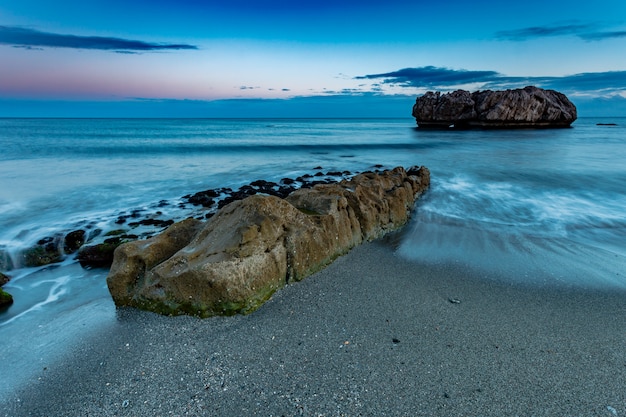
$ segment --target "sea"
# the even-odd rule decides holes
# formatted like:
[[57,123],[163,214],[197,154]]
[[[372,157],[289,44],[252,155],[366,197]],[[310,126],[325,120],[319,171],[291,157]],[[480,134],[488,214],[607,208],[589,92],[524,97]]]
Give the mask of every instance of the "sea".
[[335,171],[355,173],[378,169],[422,165],[431,169],[431,187],[416,204],[410,221],[401,234],[395,252],[420,264],[459,264],[515,285],[595,291],[626,291],[626,118],[579,118],[570,128],[539,130],[419,130],[412,118],[391,119],[0,119],[0,263],[11,280],[3,289],[14,296],[14,305],[0,313],[0,398],[13,393],[80,339],[118,319],[106,286],[107,269],[81,267],[72,253],[59,263],[37,267],[23,267],[19,254],[45,238],[81,229],[95,235],[130,226],[115,221],[125,214],[137,213],[154,218],[179,220],[191,216],[202,217],[207,209],[185,203],[183,195],[225,186],[234,189],[259,179],[278,182],[284,178]]

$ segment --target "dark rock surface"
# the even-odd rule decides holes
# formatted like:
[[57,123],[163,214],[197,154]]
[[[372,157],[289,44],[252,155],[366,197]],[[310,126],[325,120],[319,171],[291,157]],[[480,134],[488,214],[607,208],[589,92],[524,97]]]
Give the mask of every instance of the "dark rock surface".
[[14,268],[13,263],[13,262],[9,253],[4,247],[0,247],[0,271],[8,271]]
[[0,273],[0,287],[1,287],[10,281],[10,277],[6,275],[1,272]]
[[8,293],[4,291],[0,288],[0,311],[1,311],[7,308],[11,305],[13,304],[13,297]]
[[121,235],[106,239],[101,243],[93,245],[84,245],[78,252],[76,258],[82,267],[87,268],[109,268],[113,261],[113,255],[116,248],[122,244],[135,240],[137,236],[126,237],[126,235]]
[[[6,292],[1,288],[0,289],[0,311],[1,311],[7,308],[11,305],[13,304],[13,298],[10,294]],[[10,280],[10,277],[7,276],[0,272],[0,288]]]
[[530,86],[522,89],[516,89],[501,91],[494,91],[488,90],[471,93],[464,90],[459,90],[445,94],[438,92],[428,92],[422,96],[417,98],[412,113],[416,120],[419,127],[428,128],[561,128],[570,126],[577,118],[577,111],[575,105],[563,94],[553,90],[546,90]]
[[75,252],[85,243],[86,233],[84,230],[76,230],[67,234],[64,239],[64,250],[66,254],[71,254]]
[[64,258],[62,250],[62,240],[61,236],[54,236],[40,239],[34,246],[22,252],[20,256],[20,265],[26,267],[35,267],[47,265],[53,263],[61,262]]

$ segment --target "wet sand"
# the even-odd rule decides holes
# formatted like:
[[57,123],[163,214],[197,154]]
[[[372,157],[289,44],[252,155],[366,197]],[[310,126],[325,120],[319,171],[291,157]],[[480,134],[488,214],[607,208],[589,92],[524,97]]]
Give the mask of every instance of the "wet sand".
[[626,292],[617,289],[604,291],[553,286],[527,286],[452,263],[429,266],[397,257],[393,237],[359,246],[321,272],[279,291],[271,300],[251,315],[200,319],[189,317],[164,317],[131,309],[119,309],[116,321],[75,344],[63,358],[45,365],[25,388],[0,402],[1,416],[183,416],[187,415],[244,416],[585,416],[626,415]]

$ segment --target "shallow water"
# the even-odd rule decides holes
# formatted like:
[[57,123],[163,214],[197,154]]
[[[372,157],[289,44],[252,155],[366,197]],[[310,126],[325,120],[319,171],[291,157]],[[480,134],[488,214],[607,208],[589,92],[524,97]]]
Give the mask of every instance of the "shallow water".
[[[14,279],[4,288],[15,296],[15,304],[0,315],[0,375],[39,366],[41,357],[50,358],[56,345],[59,351],[82,331],[61,325],[77,321],[84,327],[103,326],[115,319],[115,310],[105,285],[106,270],[83,270],[70,255],[62,264],[39,268],[19,268],[18,252],[44,237],[81,228],[88,230],[120,228],[113,223],[119,214],[141,209],[173,220],[203,213],[199,208],[178,206],[183,195],[215,187],[236,187],[256,179],[277,180],[313,172],[318,165],[325,171],[361,172],[381,163],[386,167],[424,165],[431,169],[432,187],[418,203],[397,253],[421,263],[453,262],[498,273],[499,278],[523,285],[557,285],[610,290],[626,289],[626,214],[626,119],[612,119],[618,126],[596,126],[602,119],[580,119],[571,129],[500,131],[433,131],[416,129],[412,119],[348,120],[307,119],[297,120],[140,120],[0,119],[0,249],[11,255],[16,268],[6,272]],[[0,393],[14,389],[18,381],[8,379]],[[37,346],[48,346],[48,353],[42,354]],[[36,338],[37,344],[22,346]]]

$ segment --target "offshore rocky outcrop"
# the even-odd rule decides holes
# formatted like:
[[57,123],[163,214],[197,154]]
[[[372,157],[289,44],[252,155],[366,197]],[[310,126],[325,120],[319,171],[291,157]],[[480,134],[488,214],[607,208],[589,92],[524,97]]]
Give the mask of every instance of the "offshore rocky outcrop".
[[311,188],[296,190],[285,198],[258,194],[226,205],[206,223],[191,219],[176,223],[161,234],[144,241],[126,243],[117,248],[107,282],[111,294],[117,306],[131,306],[164,314],[188,314],[202,317],[253,312],[277,290],[291,281],[298,281],[322,268],[363,241],[375,239],[405,224],[408,219],[416,198],[430,185],[430,174],[426,167],[415,167],[408,170],[399,167],[382,173],[364,173],[334,184],[319,184]]
[[464,90],[459,90],[445,94],[438,92],[428,92],[422,96],[417,98],[412,113],[421,128],[527,128],[560,128],[569,127],[577,118],[577,110],[574,104],[562,93],[552,90],[546,90],[531,86],[520,89],[516,89],[501,91],[494,91],[488,90],[471,93]]

